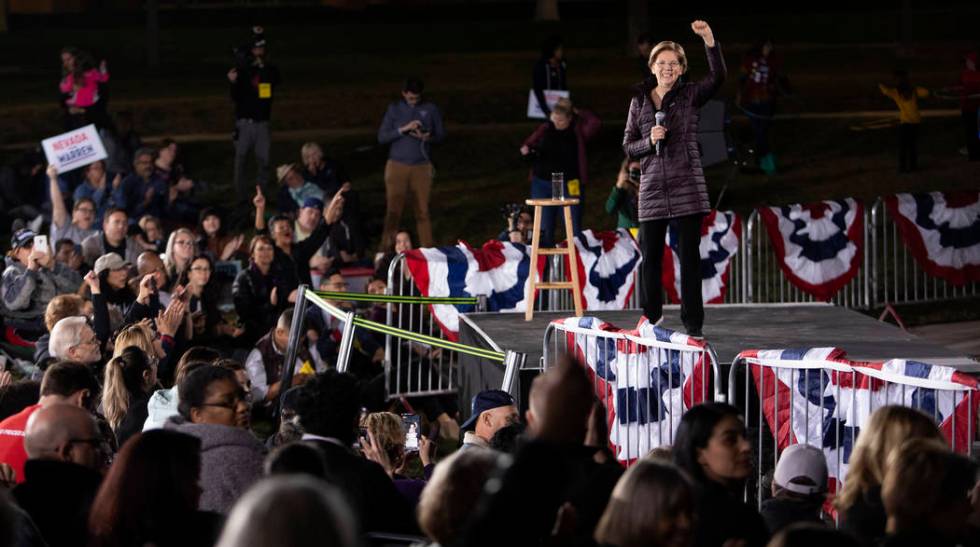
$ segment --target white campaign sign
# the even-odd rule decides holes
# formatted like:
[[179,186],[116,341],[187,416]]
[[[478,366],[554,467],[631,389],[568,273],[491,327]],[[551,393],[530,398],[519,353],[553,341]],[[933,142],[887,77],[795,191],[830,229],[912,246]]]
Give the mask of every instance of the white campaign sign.
[[42,146],[48,163],[57,167],[60,174],[92,163],[107,157],[106,151],[94,125],[90,125],[42,140]]
[[[533,89],[529,91],[527,110],[527,117],[534,119],[545,119],[547,118],[541,108]],[[546,90],[543,90],[545,101],[549,109],[553,109],[559,100],[563,98],[570,98],[570,92],[566,90]]]

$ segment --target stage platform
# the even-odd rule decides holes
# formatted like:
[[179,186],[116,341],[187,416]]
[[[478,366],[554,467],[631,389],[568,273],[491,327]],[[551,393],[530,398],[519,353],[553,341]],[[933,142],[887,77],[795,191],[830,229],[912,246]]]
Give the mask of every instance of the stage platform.
[[[879,361],[895,358],[905,358],[933,364],[950,366],[969,374],[980,375],[980,363],[965,354],[909,333],[895,326],[842,307],[819,303],[815,304],[738,304],[705,306],[705,338],[715,351],[725,378],[728,367],[739,352],[748,349],[782,349],[816,347],[840,347],[854,360]],[[465,313],[460,320],[460,342],[497,351],[518,351],[526,354],[525,369],[518,377],[515,393],[519,405],[524,409],[528,391],[541,359],[544,330],[552,320],[572,316],[569,312],[536,312],[531,322],[525,322],[523,313]],[[504,367],[498,363],[463,355],[460,359],[460,410],[464,419],[469,415],[469,401],[479,391],[499,388],[503,385]],[[635,328],[641,314],[635,311],[600,311],[588,313],[625,330]],[[679,317],[679,306],[665,306],[663,327],[684,332]]]
[[[980,364],[967,356],[904,331],[889,323],[881,322],[855,311],[829,304],[732,304],[705,306],[705,337],[715,351],[721,364],[729,364],[740,351],[747,349],[773,349],[835,346],[845,350],[849,358],[856,360],[886,360],[892,358],[911,359],[933,364],[948,365],[973,374],[980,374]],[[528,366],[536,365],[542,354],[543,331],[552,320],[571,316],[568,312],[537,312],[531,322],[524,322],[523,313],[466,313],[460,321],[461,336],[466,342],[503,351],[512,350],[526,353]],[[641,314],[636,310],[586,312],[621,328],[630,329],[635,327]],[[679,306],[665,306],[663,327],[683,331],[679,316]]]

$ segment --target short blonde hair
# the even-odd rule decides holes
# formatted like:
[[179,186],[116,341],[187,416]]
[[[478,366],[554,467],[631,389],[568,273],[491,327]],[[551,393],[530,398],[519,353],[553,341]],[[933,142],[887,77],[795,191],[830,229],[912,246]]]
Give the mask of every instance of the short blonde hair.
[[678,43],[670,41],[662,41],[655,46],[651,51],[648,63],[648,67],[652,68],[658,55],[665,51],[671,51],[675,53],[677,57],[683,72],[687,73],[688,64],[684,48]]
[[552,109],[552,112],[556,114],[563,115],[570,118],[573,114],[573,104],[571,100],[567,98],[560,98],[557,102]]
[[148,360],[154,360],[156,357],[156,352],[148,328],[144,328],[141,324],[133,324],[121,330],[115,338],[113,352],[113,358],[121,356],[124,350],[129,347],[135,347],[143,351],[146,355]]
[[322,147],[318,143],[314,142],[307,142],[302,145],[301,150],[301,158],[303,159],[304,163],[310,155],[314,154],[319,154],[322,159],[323,153]]
[[44,316],[44,322],[46,329],[50,332],[58,321],[66,317],[77,316],[81,316],[84,303],[84,299],[76,294],[62,294],[54,297],[48,304]]

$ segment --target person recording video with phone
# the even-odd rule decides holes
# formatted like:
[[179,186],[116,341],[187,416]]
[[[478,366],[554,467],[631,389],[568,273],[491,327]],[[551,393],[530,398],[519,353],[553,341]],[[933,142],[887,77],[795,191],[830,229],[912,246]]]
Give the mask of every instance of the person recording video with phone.
[[617,215],[617,228],[624,228],[630,230],[635,235],[639,225],[638,220],[637,202],[638,198],[640,177],[640,161],[631,161],[627,158],[623,160],[615,184],[611,189],[605,205],[606,213]]
[[43,319],[48,303],[59,294],[72,293],[77,292],[82,280],[79,274],[60,263],[56,262],[46,236],[39,236],[26,227],[14,232],[11,241],[11,249],[7,252],[5,269],[2,275],[3,313],[7,325],[16,329],[20,336],[33,340],[45,332]]
[[504,216],[507,222],[507,227],[503,231],[499,233],[497,239],[500,241],[509,241],[513,243],[531,244],[531,232],[533,225],[533,218],[531,212],[524,206],[520,204],[510,203],[501,208],[501,212]]
[[378,142],[382,145],[391,145],[384,173],[387,207],[381,243],[381,250],[390,247],[401,218],[402,213],[409,191],[414,195],[414,208],[419,242],[422,247],[431,247],[433,243],[429,206],[429,200],[433,177],[433,168],[431,160],[431,145],[441,143],[445,138],[442,116],[435,104],[423,100],[424,83],[419,79],[409,78],[404,84],[401,92],[402,100],[393,102],[388,106],[378,132]]
[[660,322],[662,314],[661,266],[665,236],[669,222],[675,223],[679,234],[682,303],[681,319],[689,336],[701,337],[704,317],[701,289],[700,256],[700,235],[702,218],[710,209],[706,184],[701,163],[696,131],[700,108],[719,90],[726,76],[725,60],[707,22],[696,20],[690,27],[705,43],[709,72],[702,80],[695,82],[681,81],[688,65],[684,47],[674,42],[662,41],[653,48],[648,61],[652,76],[639,84],[630,105],[623,143],[624,151],[631,160],[639,160],[641,168],[638,213],[641,249],[643,254],[642,287],[644,315],[652,323]]

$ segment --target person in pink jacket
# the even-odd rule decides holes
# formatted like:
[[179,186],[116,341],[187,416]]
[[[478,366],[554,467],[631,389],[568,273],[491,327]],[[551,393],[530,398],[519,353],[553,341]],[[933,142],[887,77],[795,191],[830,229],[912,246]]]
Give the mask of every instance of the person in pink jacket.
[[95,121],[93,115],[96,111],[104,113],[104,104],[100,104],[100,85],[109,82],[109,74],[106,61],[102,60],[99,66],[95,67],[90,55],[75,48],[68,47],[63,49],[61,54],[63,78],[58,86],[63,98],[63,105],[67,112],[66,125],[70,128],[78,127]]

